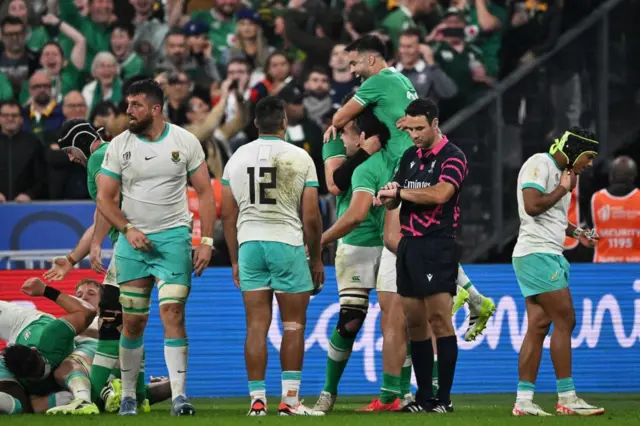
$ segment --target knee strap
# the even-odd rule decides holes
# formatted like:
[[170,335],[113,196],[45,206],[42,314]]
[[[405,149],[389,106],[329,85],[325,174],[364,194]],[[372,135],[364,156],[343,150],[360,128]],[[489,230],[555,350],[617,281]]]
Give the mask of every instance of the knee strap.
[[180,284],[174,284],[168,283],[162,280],[158,280],[158,296],[160,305],[174,303],[179,303],[183,304],[186,303],[188,296],[190,292],[190,287]]
[[119,300],[122,307],[122,312],[124,313],[136,315],[148,315],[150,310],[150,295],[151,289],[144,289],[128,286],[121,286]]
[[368,293],[366,290],[354,289],[347,289],[340,292],[340,309],[337,327],[338,334],[343,337],[352,339],[356,337],[365,320],[369,305]]
[[120,295],[120,291],[118,287],[110,286],[103,286],[104,291],[99,306],[100,310],[99,323],[99,340],[119,340],[120,336],[120,332],[122,325],[122,307],[119,300]]

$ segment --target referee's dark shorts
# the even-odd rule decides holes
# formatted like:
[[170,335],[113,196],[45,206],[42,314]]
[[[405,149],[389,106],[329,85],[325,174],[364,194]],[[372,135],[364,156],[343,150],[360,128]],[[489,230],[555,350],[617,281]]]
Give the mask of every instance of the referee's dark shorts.
[[441,293],[448,293],[454,296],[457,290],[456,282],[458,273],[459,250],[455,240],[451,238],[412,237],[404,236],[400,241],[397,252],[396,268],[397,272],[397,291],[400,296],[414,298],[424,298]]

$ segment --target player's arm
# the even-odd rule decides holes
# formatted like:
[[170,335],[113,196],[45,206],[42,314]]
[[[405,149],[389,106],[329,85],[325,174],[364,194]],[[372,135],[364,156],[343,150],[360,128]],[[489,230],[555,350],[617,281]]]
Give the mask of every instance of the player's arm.
[[539,164],[533,163],[520,173],[524,176],[527,176],[527,180],[522,184],[522,190],[524,209],[527,215],[535,217],[547,211],[561,200],[565,195],[571,191],[572,187],[571,183],[575,181],[575,173],[563,171],[561,174],[560,183],[554,190],[549,193],[545,193],[545,185],[548,178],[547,168]]
[[319,205],[318,191],[317,187],[306,186],[303,191],[302,200],[302,219],[305,243],[308,247],[310,260],[312,262],[316,262],[320,261],[321,257],[322,220]]
[[43,296],[51,300],[67,312],[67,316],[61,317],[72,326],[78,335],[83,332],[90,326],[96,315],[96,309],[89,304],[77,298],[61,292],[51,286],[47,286],[44,282],[37,278],[30,278],[22,285],[22,293],[35,297]]
[[341,166],[346,162],[346,157],[334,157],[327,159],[324,163],[325,175],[325,179],[328,190],[330,193],[336,196],[340,194],[343,190],[338,187],[334,181],[334,172]]
[[393,210],[388,210],[385,215],[384,228],[383,234],[384,244],[387,249],[393,253],[397,255],[397,249],[400,241],[402,237],[399,216],[401,209],[397,208]]
[[323,233],[321,243],[323,247],[347,235],[355,229],[365,220],[373,202],[374,196],[369,192],[356,190],[353,195],[349,206],[346,212],[341,216],[337,220],[327,231]]
[[200,217],[201,219],[201,236],[211,238],[213,237],[213,231],[215,227],[215,220],[216,204],[211,184],[209,178],[208,170],[205,162],[202,162],[198,167],[195,172],[191,173],[190,178],[192,187],[195,189],[198,197]]
[[227,181],[223,180],[222,195],[221,218],[223,225],[223,231],[229,254],[232,265],[236,265],[238,261],[237,221],[239,213],[239,208]]
[[95,230],[95,218],[94,223],[88,228],[86,230],[79,241],[76,247],[67,255],[67,259],[72,266],[76,264],[86,257],[89,253],[92,240]]
[[120,193],[121,187],[120,177],[109,174],[105,174],[103,171],[100,181],[100,185],[98,186],[97,203],[98,210],[111,225],[122,232],[128,223],[121,210],[117,201],[115,201]]
[[332,121],[333,126],[338,129],[342,129],[347,123],[355,118],[363,111],[366,106],[360,103],[353,98],[352,98],[334,114]]

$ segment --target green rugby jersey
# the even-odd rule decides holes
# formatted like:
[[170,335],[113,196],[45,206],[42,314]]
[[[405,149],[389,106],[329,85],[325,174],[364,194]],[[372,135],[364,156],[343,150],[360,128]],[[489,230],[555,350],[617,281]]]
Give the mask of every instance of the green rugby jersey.
[[[337,197],[337,217],[341,216],[348,210],[353,193],[359,191],[364,191],[375,195],[380,188],[392,179],[394,169],[392,160],[386,152],[382,151],[376,153],[359,166],[354,171],[349,189],[340,193]],[[364,221],[354,230],[341,239],[343,243],[355,246],[368,247],[377,247],[383,245],[382,235],[383,231],[385,210],[384,206],[378,207],[372,206]],[[334,139],[323,145],[323,160],[326,161],[331,158],[346,158],[346,152],[341,139]]]
[[391,136],[385,149],[393,162],[397,164],[404,153],[413,143],[409,135],[396,127],[396,122],[405,115],[406,108],[412,101],[418,99],[415,89],[408,78],[394,68],[386,68],[377,74],[366,79],[356,92],[353,98],[364,107],[372,105],[374,114],[378,119],[388,127]]
[[[103,143],[90,156],[87,163],[87,181],[88,191],[92,199],[95,201],[97,200],[97,185],[96,180],[99,173],[108,147],[108,143]],[[115,244],[120,233],[112,226],[109,231],[109,236],[113,246]]]

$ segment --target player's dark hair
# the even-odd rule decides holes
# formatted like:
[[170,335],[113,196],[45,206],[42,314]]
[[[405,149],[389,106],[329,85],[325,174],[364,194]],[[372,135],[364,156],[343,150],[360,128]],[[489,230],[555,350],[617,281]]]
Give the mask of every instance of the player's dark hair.
[[385,59],[386,51],[384,43],[375,35],[368,35],[354,41],[345,48],[346,52],[350,52],[354,51],[358,53],[375,53]]
[[414,27],[415,28],[409,28],[405,30],[401,33],[401,38],[402,36],[409,37],[417,37],[417,38],[419,42],[422,38],[422,33],[419,29]]
[[129,96],[145,95],[150,103],[155,104],[164,105],[164,94],[162,88],[152,79],[147,79],[146,79],[132,83],[127,90],[126,95]]
[[390,138],[390,132],[387,126],[380,121],[375,115],[371,106],[368,106],[355,118],[355,124],[359,132],[364,132],[366,138],[374,136],[378,136],[381,146],[384,148]]
[[255,124],[261,134],[274,134],[283,130],[282,125],[286,115],[286,103],[282,100],[273,96],[268,96],[258,102],[255,108]]
[[23,378],[33,376],[40,366],[41,362],[38,352],[27,346],[17,344],[13,344],[6,347],[3,352],[4,363],[11,374],[12,374],[17,378]]
[[7,25],[19,25],[22,27],[23,31],[27,29],[22,19],[14,16],[8,15],[0,21],[0,29],[5,29],[3,28]]
[[426,99],[417,99],[411,102],[407,107],[405,111],[405,114],[412,117],[425,116],[427,120],[427,122],[431,125],[434,119],[439,118],[439,111],[437,105],[432,100],[424,98]]

